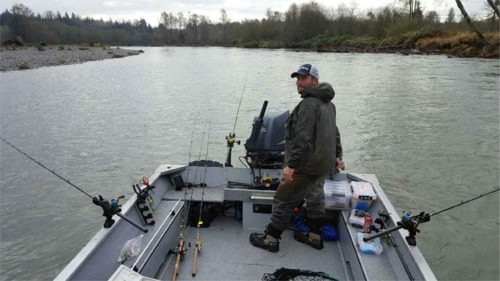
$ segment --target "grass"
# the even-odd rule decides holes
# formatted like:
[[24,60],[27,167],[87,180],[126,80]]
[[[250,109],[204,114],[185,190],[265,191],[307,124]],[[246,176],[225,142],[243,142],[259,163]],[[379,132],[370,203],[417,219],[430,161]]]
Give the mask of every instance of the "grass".
[[500,58],[500,54],[499,50],[500,46],[500,33],[496,32],[490,33],[485,33],[484,35],[486,39],[491,45],[490,49],[482,44],[475,33],[471,32],[459,32],[438,37],[422,38],[416,42],[416,47],[421,50],[438,49],[449,55],[464,57],[475,57],[496,58]]

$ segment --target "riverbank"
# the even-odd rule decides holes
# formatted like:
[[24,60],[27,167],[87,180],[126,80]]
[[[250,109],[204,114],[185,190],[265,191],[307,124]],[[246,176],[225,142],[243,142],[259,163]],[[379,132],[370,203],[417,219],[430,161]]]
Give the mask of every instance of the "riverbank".
[[246,42],[238,41],[232,43],[233,46],[247,48],[286,48],[301,51],[333,52],[340,53],[398,53],[404,55],[428,55],[432,54],[445,55],[452,57],[489,58],[500,58],[500,33],[496,32],[484,33],[488,46],[482,44],[475,33],[469,32],[448,32],[442,29],[430,28],[424,28],[419,30],[405,33],[402,35],[378,39],[369,36],[333,35],[324,34],[296,43],[287,44],[280,41],[265,41],[265,40]]
[[73,46],[33,46],[29,47],[18,47],[14,48],[10,47],[7,48],[3,47],[0,50],[0,71],[4,72],[8,71],[32,69],[43,67],[61,65],[67,65],[83,63],[88,61],[92,61],[125,57],[139,54],[143,51],[122,49],[118,47],[114,48],[108,47],[95,47]]

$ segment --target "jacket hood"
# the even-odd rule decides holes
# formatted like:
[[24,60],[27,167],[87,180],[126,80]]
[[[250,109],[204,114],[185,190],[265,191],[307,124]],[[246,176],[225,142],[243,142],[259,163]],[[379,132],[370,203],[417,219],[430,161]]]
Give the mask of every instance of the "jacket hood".
[[305,90],[301,93],[301,97],[304,98],[311,97],[315,97],[326,103],[326,102],[330,102],[334,97],[335,93],[331,85],[328,83],[323,82],[316,85]]

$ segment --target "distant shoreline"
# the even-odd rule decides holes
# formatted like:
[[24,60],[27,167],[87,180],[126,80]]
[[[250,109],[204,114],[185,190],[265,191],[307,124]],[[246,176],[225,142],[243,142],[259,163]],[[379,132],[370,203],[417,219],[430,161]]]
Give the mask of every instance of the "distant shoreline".
[[1,47],[0,52],[0,72],[14,71],[19,70],[34,69],[42,67],[62,65],[70,65],[83,63],[89,61],[93,61],[116,58],[121,58],[139,54],[143,51],[107,47],[84,47],[75,45],[63,46],[55,46],[36,47],[38,46],[10,48]]

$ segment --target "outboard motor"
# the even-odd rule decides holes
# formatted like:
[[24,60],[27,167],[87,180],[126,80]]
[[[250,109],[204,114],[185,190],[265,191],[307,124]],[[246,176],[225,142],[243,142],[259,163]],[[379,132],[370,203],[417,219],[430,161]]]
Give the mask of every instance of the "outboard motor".
[[289,115],[289,111],[283,111],[271,110],[266,112],[268,101],[265,101],[261,110],[260,115],[254,118],[253,128],[250,138],[246,141],[245,146],[247,153],[246,157],[250,167],[254,168],[277,169],[281,169],[283,165],[285,149],[285,125]]

